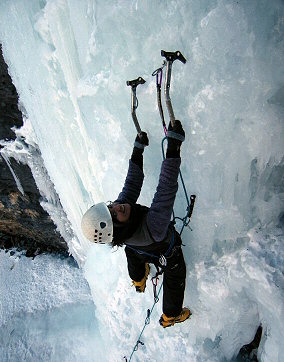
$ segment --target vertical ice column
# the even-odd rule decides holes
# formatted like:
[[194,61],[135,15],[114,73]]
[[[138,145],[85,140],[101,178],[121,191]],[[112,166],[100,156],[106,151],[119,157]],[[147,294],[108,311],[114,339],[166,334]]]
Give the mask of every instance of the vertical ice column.
[[1,155],[5,161],[9,168],[13,176],[16,183],[18,189],[21,193],[23,195],[25,194],[23,188],[19,179],[13,169],[9,160],[9,156],[8,158],[7,155],[3,152],[1,152]]

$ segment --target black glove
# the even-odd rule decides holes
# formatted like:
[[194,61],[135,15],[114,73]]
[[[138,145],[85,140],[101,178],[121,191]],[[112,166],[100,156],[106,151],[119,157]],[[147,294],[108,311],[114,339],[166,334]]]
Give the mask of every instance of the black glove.
[[132,162],[133,162],[140,167],[141,170],[143,170],[143,155],[144,147],[148,146],[149,144],[149,140],[146,132],[141,132],[141,134],[138,134],[136,137],[134,145],[133,152],[131,158]]
[[167,158],[179,158],[180,156],[180,147],[185,138],[185,133],[182,126],[181,122],[179,120],[175,120],[174,125],[173,127],[170,121],[170,124],[169,122],[168,130],[167,134],[168,144],[166,155]]
[[137,134],[134,145],[134,147],[141,149],[145,149],[143,148],[149,145],[149,140],[146,132],[142,132],[139,134]]

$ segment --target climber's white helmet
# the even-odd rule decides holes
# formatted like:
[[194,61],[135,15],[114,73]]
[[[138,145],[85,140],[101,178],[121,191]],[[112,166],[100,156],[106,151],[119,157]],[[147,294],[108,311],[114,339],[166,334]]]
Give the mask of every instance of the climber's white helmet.
[[113,235],[113,224],[111,214],[107,206],[104,202],[102,202],[94,205],[86,211],[82,218],[81,226],[84,236],[90,241],[96,243],[111,243]]

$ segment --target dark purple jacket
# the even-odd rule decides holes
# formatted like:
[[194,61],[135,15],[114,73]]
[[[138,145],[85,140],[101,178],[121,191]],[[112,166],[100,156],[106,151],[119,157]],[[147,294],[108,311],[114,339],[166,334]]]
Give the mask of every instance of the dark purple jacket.
[[[162,163],[159,181],[152,203],[146,216],[146,224],[152,238],[156,242],[163,241],[168,233],[168,231],[176,195],[178,188],[178,178],[181,161],[181,158],[167,158]],[[135,204],[140,194],[144,178],[144,174],[140,167],[130,160],[128,172],[122,191],[118,197],[117,202],[122,203],[130,203]]]

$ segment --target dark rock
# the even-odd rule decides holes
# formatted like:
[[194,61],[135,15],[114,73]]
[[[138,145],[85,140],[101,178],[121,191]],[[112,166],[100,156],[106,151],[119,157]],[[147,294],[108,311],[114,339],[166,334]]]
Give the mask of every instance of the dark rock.
[[248,344],[243,346],[240,351],[236,359],[236,362],[247,362],[249,361],[258,362],[257,353],[258,348],[261,340],[262,334],[262,326],[260,325],[257,330],[254,338],[253,341]]
[[[10,157],[9,161],[13,170],[19,179],[24,191],[24,195],[19,191],[13,176],[4,158],[0,156],[0,248],[9,249],[14,248],[19,251],[25,251],[27,256],[33,257],[43,252],[54,253],[58,253],[68,257],[68,248],[66,243],[57,231],[50,217],[41,206],[39,201],[41,197],[34,180],[30,169],[27,165],[19,163]],[[22,115],[18,108],[18,95],[9,75],[7,66],[4,61],[2,53],[2,48],[0,44],[0,139],[13,140],[17,137],[11,128],[16,127],[21,127],[23,123]]]

